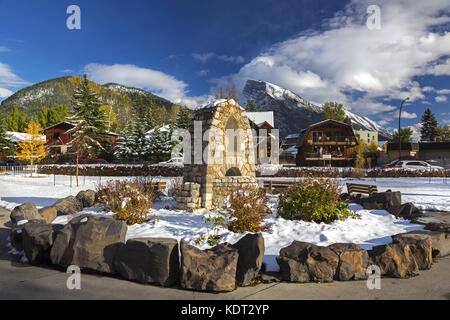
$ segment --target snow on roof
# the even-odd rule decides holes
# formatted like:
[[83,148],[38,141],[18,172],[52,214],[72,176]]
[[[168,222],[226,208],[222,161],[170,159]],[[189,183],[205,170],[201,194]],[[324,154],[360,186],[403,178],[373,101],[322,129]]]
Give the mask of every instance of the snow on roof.
[[285,139],[295,139],[300,137],[300,133],[292,133],[294,134],[290,134],[285,137]]
[[246,112],[247,117],[253,122],[256,124],[260,124],[264,122],[265,122],[269,123],[273,128],[274,126],[274,116],[273,111],[265,111],[263,112]]
[[155,130],[159,130],[161,132],[170,132],[170,125],[163,125],[165,126],[160,126],[162,127],[152,129],[147,132],[146,133],[147,136],[153,134],[153,133]]
[[196,109],[196,110],[210,108],[218,106],[219,104],[226,103],[239,106],[242,110],[243,109],[235,100],[231,98],[232,99],[217,99],[215,100],[205,104]]
[[[16,143],[20,142],[24,142],[31,139],[31,135],[27,134],[28,133],[17,132],[13,132],[7,131],[9,132],[6,132],[7,139],[8,139],[12,142]],[[46,137],[45,135],[41,135],[41,137],[42,141],[46,141]]]

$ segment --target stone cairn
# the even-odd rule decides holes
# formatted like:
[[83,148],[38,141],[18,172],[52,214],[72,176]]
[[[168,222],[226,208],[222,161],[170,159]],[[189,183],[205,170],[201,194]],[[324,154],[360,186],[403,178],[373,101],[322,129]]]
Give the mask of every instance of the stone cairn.
[[[253,136],[249,120],[243,108],[231,98],[227,100],[219,100],[195,111],[193,118],[193,124],[189,129],[191,140],[191,153],[184,156],[190,157],[190,164],[185,164],[183,171],[183,187],[176,195],[177,209],[191,211],[224,207],[226,198],[235,190],[257,185],[253,143]],[[231,145],[225,133],[231,129],[239,133],[235,145]],[[201,124],[201,132],[194,132],[195,124]],[[216,162],[217,157],[224,160],[220,162]],[[207,159],[202,158],[207,153]],[[197,163],[200,158],[202,163]]]

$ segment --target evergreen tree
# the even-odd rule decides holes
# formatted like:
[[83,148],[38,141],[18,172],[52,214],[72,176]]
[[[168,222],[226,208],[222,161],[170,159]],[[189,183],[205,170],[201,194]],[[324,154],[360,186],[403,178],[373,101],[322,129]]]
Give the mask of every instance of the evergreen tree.
[[189,109],[185,107],[182,107],[179,111],[176,118],[175,124],[177,128],[186,129],[188,129],[192,121],[192,111]]
[[46,107],[44,107],[40,112],[38,118],[40,125],[44,128],[48,127],[63,121],[68,117],[69,113],[68,107],[65,105],[58,105],[52,108]]
[[135,119],[132,132],[131,139],[131,149],[133,156],[134,160],[142,161],[146,159],[148,147],[148,141],[144,127],[140,119]]
[[436,141],[441,142],[450,142],[450,126],[447,124],[439,128],[437,138],[436,136]]
[[[411,128],[407,127],[405,128],[401,128],[400,130],[401,142],[404,143],[409,143],[412,141],[412,137],[413,133]],[[394,131],[393,135],[392,142],[397,143],[399,142],[399,138],[398,131]]]
[[6,157],[15,154],[15,144],[9,140],[6,134],[6,130],[4,129],[3,125],[0,125],[0,157]]
[[421,123],[421,141],[435,141],[436,138],[438,134],[438,123],[432,111],[428,108],[427,108],[423,114],[422,116]]
[[120,134],[118,138],[114,153],[115,157],[116,157],[123,160],[129,160],[133,158],[133,154],[132,143],[133,143],[132,138],[134,128],[133,127],[134,123],[133,121],[129,121],[126,126],[125,128]]
[[170,159],[172,150],[174,143],[171,139],[173,129],[170,125],[162,127],[153,130],[153,131],[150,135],[147,152],[149,161],[153,163],[157,163],[162,161],[166,161]]
[[346,115],[344,105],[336,102],[326,102],[323,106],[322,110],[323,114],[326,119],[330,119],[338,121],[343,122],[345,121]]
[[258,111],[254,100],[250,99],[248,101],[247,99],[246,109],[247,111],[252,112],[256,112]]
[[28,135],[26,140],[18,143],[19,149],[17,153],[19,160],[23,160],[28,161],[32,165],[46,157],[47,154],[45,146],[45,140],[42,139],[42,129],[39,123],[35,121],[31,121],[25,131]]
[[76,155],[76,174],[77,186],[79,185],[78,176],[78,169],[79,157],[90,156],[94,156],[104,149],[103,145],[105,142],[105,125],[104,114],[100,109],[101,103],[96,92],[90,88],[86,75],[85,74],[82,81],[74,91],[72,102],[73,104],[73,111],[70,120],[74,123],[75,127],[66,132],[72,137],[70,143]]
[[27,115],[23,112],[19,110],[16,106],[13,106],[12,110],[11,111],[5,118],[6,129],[9,131],[18,132],[24,132],[27,127],[28,123]]
[[145,132],[147,132],[155,128],[155,120],[153,114],[153,109],[149,107],[147,111],[144,116],[144,128]]

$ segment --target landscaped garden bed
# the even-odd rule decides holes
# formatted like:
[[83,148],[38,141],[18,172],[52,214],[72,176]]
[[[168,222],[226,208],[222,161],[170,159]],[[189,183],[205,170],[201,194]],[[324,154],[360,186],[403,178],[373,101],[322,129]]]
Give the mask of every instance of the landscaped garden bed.
[[[192,213],[176,210],[174,200],[168,197],[155,198],[153,205],[142,223],[137,223],[108,209],[112,209],[98,202],[98,193],[91,191],[80,192],[77,196],[60,199],[54,206],[38,209],[33,204],[25,204],[13,210],[11,216],[13,227],[10,239],[17,252],[22,250],[30,264],[53,264],[63,267],[75,264],[82,268],[110,274],[118,274],[124,279],[167,286],[178,285],[185,289],[216,291],[230,291],[239,286],[249,285],[261,281],[326,282],[337,280],[353,280],[364,279],[367,266],[373,263],[379,266],[383,275],[393,277],[408,277],[418,274],[419,270],[429,269],[433,262],[432,258],[449,254],[448,226],[432,224],[424,225],[412,223],[398,215],[404,215],[409,219],[416,218],[418,213],[412,204],[401,204],[401,195],[394,192],[380,193],[370,198],[350,198],[349,213],[336,213],[336,220],[332,221],[321,206],[314,215],[293,217],[286,212],[280,213],[279,201],[288,202],[289,197],[303,191],[292,189],[291,194],[269,198],[266,204],[269,212],[256,221],[236,218],[241,215],[254,217],[263,210],[261,197],[252,193],[236,194],[234,203],[241,203],[242,210],[233,211],[234,217],[226,210],[220,210]],[[127,207],[127,196],[118,204],[122,209]],[[255,206],[245,202],[253,201],[259,204],[257,212],[251,210]],[[329,200],[341,207],[341,197]],[[244,232],[248,228],[255,228],[256,233]],[[276,272],[269,277],[266,272]],[[321,196],[316,201],[324,201]],[[88,253],[84,248],[90,248]]]

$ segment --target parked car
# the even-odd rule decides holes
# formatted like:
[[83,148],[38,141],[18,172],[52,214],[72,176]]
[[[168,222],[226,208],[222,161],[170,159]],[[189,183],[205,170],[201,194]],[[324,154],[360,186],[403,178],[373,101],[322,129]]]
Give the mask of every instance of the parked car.
[[425,161],[415,160],[395,160],[390,163],[384,166],[384,168],[406,168],[417,169],[438,170],[443,170],[444,168],[440,166],[432,165],[429,163]]
[[160,165],[168,165],[183,166],[183,157],[175,157],[165,161],[157,163]]

